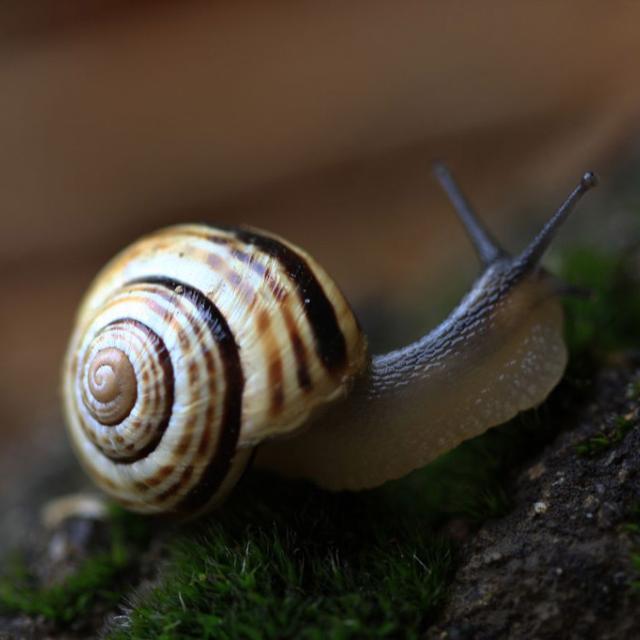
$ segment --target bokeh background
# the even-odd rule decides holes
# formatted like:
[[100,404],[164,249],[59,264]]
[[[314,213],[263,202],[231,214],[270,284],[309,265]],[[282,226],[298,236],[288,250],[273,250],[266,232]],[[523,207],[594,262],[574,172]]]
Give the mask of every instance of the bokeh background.
[[[0,270],[0,387],[1,419],[0,492],[17,466],[32,466],[64,442],[58,397],[58,370],[77,303],[96,270],[117,250],[148,230],[179,221],[248,223],[279,232],[312,252],[340,282],[379,347],[390,346],[435,319],[424,309],[444,291],[462,292],[474,275],[473,253],[429,171],[434,158],[446,159],[501,240],[518,247],[560,201],[585,169],[596,169],[605,183],[631,163],[638,145],[640,30],[640,4],[628,2],[445,2],[368,0],[364,2],[236,2],[88,0],[7,0],[0,5]],[[611,212],[599,210],[597,195],[590,205],[600,237],[617,221]]]

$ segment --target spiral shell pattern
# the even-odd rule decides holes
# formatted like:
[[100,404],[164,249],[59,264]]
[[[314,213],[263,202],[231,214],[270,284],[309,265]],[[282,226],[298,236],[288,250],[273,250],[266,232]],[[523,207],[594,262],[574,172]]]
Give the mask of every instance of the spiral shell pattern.
[[368,362],[365,339],[346,300],[321,267],[308,254],[277,237],[248,229],[221,229],[200,225],[183,225],[162,230],[135,243],[114,259],[98,276],[81,307],[67,353],[64,374],[64,393],[68,430],[82,463],[98,485],[128,508],[142,512],[198,513],[216,504],[234,485],[250,458],[253,447],[263,439],[288,433],[304,425],[316,408],[343,395]]

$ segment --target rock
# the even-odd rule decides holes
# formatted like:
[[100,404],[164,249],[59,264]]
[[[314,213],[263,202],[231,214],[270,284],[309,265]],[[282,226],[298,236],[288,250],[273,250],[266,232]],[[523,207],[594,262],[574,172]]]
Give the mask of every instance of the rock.
[[535,515],[541,515],[546,513],[548,509],[549,506],[547,502],[543,501],[538,501],[534,503],[533,507],[533,511]]
[[[576,444],[601,433],[603,424],[613,415],[627,415],[635,410],[636,401],[624,392],[630,381],[638,376],[622,367],[605,372],[597,379],[594,405],[573,417],[574,427],[569,426],[514,479],[514,510],[504,518],[488,522],[465,543],[449,601],[438,622],[426,635],[430,638],[508,638],[546,640],[596,638],[640,638],[639,594],[629,586],[635,575],[631,557],[639,543],[620,526],[633,517],[633,510],[640,502],[640,427],[636,426],[608,450],[591,457],[578,456]],[[508,562],[489,561],[498,558],[513,558]]]

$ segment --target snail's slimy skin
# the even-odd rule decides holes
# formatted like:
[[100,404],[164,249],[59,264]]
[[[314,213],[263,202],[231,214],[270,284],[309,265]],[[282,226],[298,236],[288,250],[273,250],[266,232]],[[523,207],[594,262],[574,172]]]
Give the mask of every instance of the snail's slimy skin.
[[512,258],[496,243],[472,211],[448,172],[442,166],[437,173],[458,211],[485,270],[462,302],[440,326],[410,345],[387,354],[369,357],[366,340],[347,301],[325,271],[303,250],[271,234],[248,229],[223,229],[199,225],[182,225],[162,230],[138,241],[118,255],[99,274],[81,306],[64,363],[63,392],[68,431],[82,465],[99,486],[127,508],[144,513],[198,514],[219,503],[236,483],[255,452],[257,464],[281,474],[305,478],[329,489],[364,489],[400,477],[468,439],[543,401],[562,376],[567,357],[562,335],[562,312],[555,280],[540,268],[539,261],[557,230],[583,194],[596,183],[589,172],[523,253]]
[[257,464],[290,476],[308,478],[325,488],[354,490],[374,487],[420,467],[464,441],[508,420],[522,411],[540,404],[559,381],[566,366],[567,355],[563,337],[563,313],[551,279],[543,272],[537,272],[516,283],[509,283],[509,265],[497,265],[486,272],[450,317],[431,333],[408,347],[373,359],[368,374],[342,403],[333,406],[318,420],[301,433],[285,440],[265,443],[258,452]]

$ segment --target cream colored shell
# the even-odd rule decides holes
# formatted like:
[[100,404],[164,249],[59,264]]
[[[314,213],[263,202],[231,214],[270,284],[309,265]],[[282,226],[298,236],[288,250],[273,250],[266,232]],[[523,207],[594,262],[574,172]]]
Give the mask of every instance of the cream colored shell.
[[83,466],[103,489],[129,508],[144,512],[200,512],[215,503],[233,486],[250,457],[253,446],[264,439],[286,434],[301,427],[317,408],[346,393],[354,377],[368,366],[365,340],[348,303],[324,270],[304,251],[272,235],[247,229],[219,229],[201,225],[170,227],[142,239],[120,253],[99,274],[81,306],[67,352],[63,380],[68,429]]

